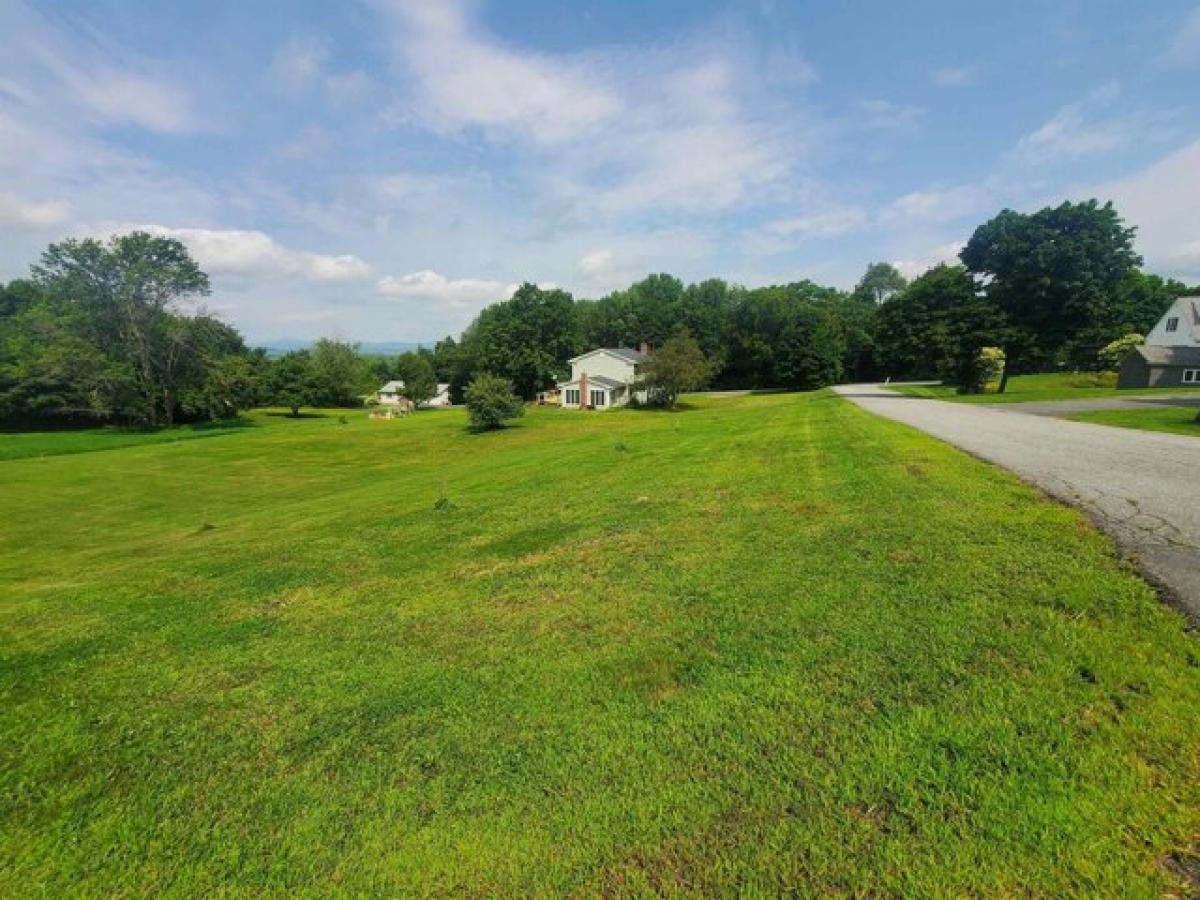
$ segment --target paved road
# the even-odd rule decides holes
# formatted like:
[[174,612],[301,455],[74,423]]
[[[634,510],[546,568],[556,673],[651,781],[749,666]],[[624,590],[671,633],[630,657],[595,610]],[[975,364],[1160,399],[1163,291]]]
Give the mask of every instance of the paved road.
[[1159,407],[1178,407],[1200,409],[1200,396],[1192,394],[1158,394],[1132,397],[1113,397],[1073,400],[1035,401],[1016,404],[983,404],[991,408],[1006,409],[1010,411],[1028,414],[1052,416],[1064,416],[1085,412],[1101,410],[1144,410]]
[[1055,497],[1082,508],[1185,612],[1200,625],[1200,438],[1080,423],[1023,412],[1020,404],[990,407],[905,397],[878,385],[850,385],[837,388],[838,392],[869,411],[915,427],[1011,471]]

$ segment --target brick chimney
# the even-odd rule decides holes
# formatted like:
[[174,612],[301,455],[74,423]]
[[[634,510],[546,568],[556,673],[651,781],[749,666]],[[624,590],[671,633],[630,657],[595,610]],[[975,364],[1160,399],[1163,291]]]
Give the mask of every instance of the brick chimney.
[[587,409],[589,396],[588,389],[588,377],[586,372],[582,372],[580,378],[580,409]]
[[644,341],[640,343],[638,348],[641,353],[648,355],[652,352],[652,347],[650,343]]

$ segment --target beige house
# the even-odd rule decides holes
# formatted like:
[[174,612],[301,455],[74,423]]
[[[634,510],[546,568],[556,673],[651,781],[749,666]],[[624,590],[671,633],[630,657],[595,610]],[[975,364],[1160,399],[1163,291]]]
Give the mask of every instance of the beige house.
[[599,348],[568,360],[572,370],[570,379],[557,385],[560,395],[560,405],[565,408],[582,409],[607,409],[627,404],[631,399],[634,384],[639,380],[639,368],[648,356],[648,348],[644,344],[641,350],[626,348]]

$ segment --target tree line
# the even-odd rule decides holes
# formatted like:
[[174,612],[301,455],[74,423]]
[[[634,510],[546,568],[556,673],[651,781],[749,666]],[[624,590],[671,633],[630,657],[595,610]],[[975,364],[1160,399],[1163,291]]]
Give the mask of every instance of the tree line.
[[660,345],[673,334],[690,334],[710,361],[714,387],[811,389],[843,381],[882,378],[938,378],[977,391],[1000,360],[1001,391],[1012,374],[1060,369],[1094,370],[1113,365],[1103,348],[1149,330],[1176,298],[1200,289],[1141,271],[1142,259],[1133,248],[1135,229],[1126,226],[1112,205],[1091,200],[1050,207],[1029,214],[1006,210],[979,226],[959,254],[959,263],[937,265],[909,283],[890,263],[873,262],[850,292],[806,281],[749,289],[717,279],[687,285],[671,275],[658,274],[596,300],[574,300],[568,292],[523,285],[510,300],[487,307],[457,340],[447,337],[430,354],[440,378],[458,387],[480,369],[506,376],[527,397],[553,381],[571,355],[598,346]]
[[10,423],[93,421],[159,426],[182,420],[221,419],[253,406],[355,406],[387,380],[400,379],[415,402],[434,395],[438,383],[449,383],[456,403],[474,378],[485,373],[511,382],[519,396],[529,400],[567,375],[569,357],[599,346],[662,346],[673,339],[695,349],[713,387],[811,389],[847,380],[938,377],[971,391],[1003,360],[1001,388],[1010,374],[1061,368],[1094,369],[1113,364],[1103,349],[1149,330],[1175,298],[1191,292],[1185,284],[1142,272],[1133,234],[1112,206],[1092,200],[1021,213],[1006,209],[976,229],[954,263],[936,266],[910,282],[888,263],[872,263],[852,291],[804,280],[750,289],[715,278],[689,284],[670,274],[656,274],[598,299],[577,299],[564,290],[525,283],[509,299],[487,306],[461,334],[395,358],[363,356],[353,345],[327,338],[276,359],[248,347],[239,333],[203,308],[210,282],[179,241],[139,232],[101,240],[68,240],[49,246],[28,277],[0,287],[0,420]]

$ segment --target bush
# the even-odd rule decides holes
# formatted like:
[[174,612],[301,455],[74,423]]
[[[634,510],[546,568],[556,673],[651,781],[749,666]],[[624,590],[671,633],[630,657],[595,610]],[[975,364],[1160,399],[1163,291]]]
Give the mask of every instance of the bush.
[[1117,373],[1109,371],[1105,372],[1076,373],[1066,378],[1065,383],[1068,387],[1077,388],[1115,388],[1117,383]]
[[1129,333],[1111,342],[1099,350],[1097,355],[1101,368],[1108,371],[1116,371],[1129,353],[1135,348],[1143,344],[1146,338],[1142,335],[1135,333]]
[[1006,355],[1003,349],[996,347],[983,347],[975,354],[967,371],[963,373],[964,377],[959,390],[963,393],[975,394],[983,393],[988,385],[1000,379],[1006,364]]
[[475,430],[488,430],[503,427],[504,421],[524,415],[525,409],[523,402],[516,394],[513,383],[507,379],[488,374],[481,374],[473,379],[464,392],[464,397],[471,425]]

